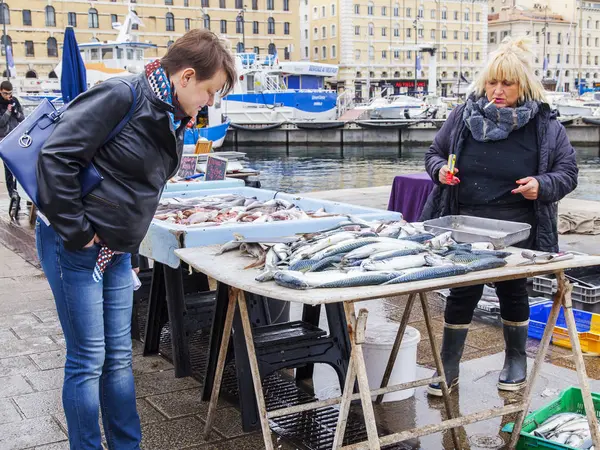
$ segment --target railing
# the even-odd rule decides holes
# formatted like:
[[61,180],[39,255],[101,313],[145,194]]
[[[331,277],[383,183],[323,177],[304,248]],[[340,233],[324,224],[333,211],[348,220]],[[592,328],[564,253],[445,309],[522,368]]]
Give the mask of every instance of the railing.
[[338,95],[336,104],[337,110],[337,118],[341,117],[345,112],[354,107],[354,92],[348,90]]

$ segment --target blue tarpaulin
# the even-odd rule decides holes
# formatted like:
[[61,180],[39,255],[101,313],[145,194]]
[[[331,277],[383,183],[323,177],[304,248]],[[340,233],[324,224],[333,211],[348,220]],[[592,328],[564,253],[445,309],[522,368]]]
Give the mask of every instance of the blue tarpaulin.
[[86,72],[85,66],[81,56],[72,26],[65,29],[62,60],[61,81],[61,89],[64,103],[66,104],[72,100],[87,89]]

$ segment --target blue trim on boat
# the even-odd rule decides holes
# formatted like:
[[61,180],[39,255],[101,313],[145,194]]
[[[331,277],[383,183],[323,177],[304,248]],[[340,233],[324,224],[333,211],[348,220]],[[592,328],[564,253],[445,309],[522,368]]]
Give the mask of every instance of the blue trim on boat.
[[223,138],[226,134],[230,124],[229,120],[217,126],[211,126],[204,128],[192,128],[186,129],[184,137],[184,144],[188,144],[195,145],[197,141],[200,137],[206,138],[207,140],[215,142]]
[[336,108],[337,98],[337,93],[328,91],[315,91],[311,92],[299,91],[286,91],[286,92],[234,94],[230,94],[224,98],[230,102],[241,102],[274,106],[281,106],[292,107],[305,112],[317,113],[329,111]]

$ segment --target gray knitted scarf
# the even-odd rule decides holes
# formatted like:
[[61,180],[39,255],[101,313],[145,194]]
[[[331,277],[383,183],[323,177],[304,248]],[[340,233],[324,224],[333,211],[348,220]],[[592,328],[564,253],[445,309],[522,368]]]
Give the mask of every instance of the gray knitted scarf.
[[489,103],[488,99],[484,96],[479,98],[472,96],[467,100],[463,115],[463,119],[466,125],[469,129],[474,139],[480,142],[496,141],[506,139],[511,132],[524,126],[536,115],[539,109],[539,103],[535,101],[528,101],[521,105],[515,108],[511,107],[499,108],[494,104],[484,109],[484,106]]

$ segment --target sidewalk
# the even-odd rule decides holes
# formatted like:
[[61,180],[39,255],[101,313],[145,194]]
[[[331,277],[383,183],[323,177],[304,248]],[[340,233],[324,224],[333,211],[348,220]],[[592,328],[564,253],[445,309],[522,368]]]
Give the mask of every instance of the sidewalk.
[[[7,224],[7,198],[3,176],[0,190],[0,242],[10,242],[13,248],[22,246],[13,251],[0,243],[0,341],[2,345],[0,352],[0,448],[4,450],[15,449],[68,450],[66,423],[61,400],[65,352],[65,345],[50,289],[41,270],[24,257],[31,256],[33,235],[24,216],[21,221],[22,229],[16,229]],[[258,433],[244,434],[241,428],[241,417],[236,408],[223,401],[210,442],[203,441],[202,434],[209,403],[200,401],[200,384],[191,378],[175,379],[173,366],[160,356],[142,357],[142,345],[135,340],[133,364],[135,378],[138,410],[141,418],[143,436],[142,449],[173,449],[263,449],[262,436]]]

